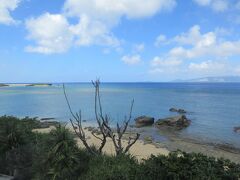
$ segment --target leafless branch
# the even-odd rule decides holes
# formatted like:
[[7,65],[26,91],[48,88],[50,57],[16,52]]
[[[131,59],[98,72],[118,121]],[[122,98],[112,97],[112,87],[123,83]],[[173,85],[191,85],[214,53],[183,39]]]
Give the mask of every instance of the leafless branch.
[[63,89],[66,102],[67,102],[68,108],[73,118],[74,119],[70,118],[70,122],[73,128],[75,133],[79,138],[82,142],[85,147],[88,151],[88,152],[92,154],[96,154],[96,152],[94,152],[87,142],[86,138],[85,133],[82,127],[82,120],[81,111],[79,111],[79,113],[74,114],[72,110],[71,106],[68,99],[64,83],[63,85]]
[[[107,138],[110,138],[114,144],[116,155],[124,154],[128,152],[129,150],[136,142],[139,138],[140,134],[136,134],[136,136],[134,137],[129,137],[129,139],[128,143],[126,147],[123,147],[123,137],[129,125],[130,121],[132,117],[132,113],[134,102],[134,100],[132,100],[130,109],[129,114],[129,116],[124,118],[124,123],[121,127],[118,122],[117,124],[116,131],[115,133],[114,130],[109,124],[110,120],[110,118],[107,114],[103,116],[103,110],[101,101],[100,90],[100,81],[97,79],[96,81],[92,81],[92,83],[95,89],[94,105],[95,115],[99,131],[100,131],[99,135],[96,135],[93,131],[91,132],[94,137],[99,140],[100,140],[101,143],[98,149],[97,148],[97,154],[101,154],[103,149],[106,144],[107,140]],[[77,112],[79,113],[74,114],[67,96],[67,95],[64,83],[63,86],[64,94],[68,107],[68,108],[72,116],[73,117],[69,120],[73,128],[75,133],[83,143],[86,148],[90,153],[95,154],[96,152],[92,151],[90,147],[87,142],[83,128],[82,123],[81,111]]]
[[134,100],[132,100],[128,118],[125,118],[124,125],[122,126],[119,125],[119,123],[117,123],[116,132],[115,134],[114,131],[112,127],[110,127],[109,122],[110,119],[108,115],[103,116],[103,112],[102,107],[100,93],[100,81],[98,80],[97,79],[94,83],[92,80],[92,83],[95,88],[95,115],[98,122],[99,125],[100,123],[100,129],[103,136],[104,138],[109,137],[112,141],[114,145],[116,153],[116,155],[127,153],[132,146],[138,140],[140,135],[138,133],[136,136],[132,141],[129,141],[128,145],[124,148],[122,144],[123,140],[123,135],[125,134],[128,127],[131,119],[132,117],[132,113],[134,102]]

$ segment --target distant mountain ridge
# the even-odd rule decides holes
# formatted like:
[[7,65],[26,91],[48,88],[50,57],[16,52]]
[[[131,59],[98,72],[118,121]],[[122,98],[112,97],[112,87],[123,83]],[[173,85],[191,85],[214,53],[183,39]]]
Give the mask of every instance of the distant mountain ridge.
[[218,77],[205,77],[193,79],[183,80],[175,80],[172,82],[196,82],[209,83],[213,82],[211,83],[215,82],[217,83],[217,82],[221,83],[222,82],[240,82],[240,76],[220,76]]

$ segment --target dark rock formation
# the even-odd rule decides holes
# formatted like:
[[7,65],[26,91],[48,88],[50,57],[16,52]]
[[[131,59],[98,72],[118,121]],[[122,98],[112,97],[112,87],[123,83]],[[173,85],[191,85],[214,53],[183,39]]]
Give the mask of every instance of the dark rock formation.
[[164,127],[164,128],[168,127],[166,128],[172,128],[178,130],[180,130],[189,126],[191,122],[190,119],[189,121],[185,115],[180,115],[178,116],[170,117],[163,119],[159,119],[155,124],[156,127],[160,128]]
[[240,127],[234,127],[234,132],[239,133],[240,133]]
[[135,123],[136,127],[138,127],[151,126],[154,122],[154,118],[153,117],[141,116],[135,119]]
[[153,137],[151,136],[144,136],[144,138],[143,139],[145,144],[151,144],[153,141]]
[[42,118],[39,120],[44,121],[48,121],[56,119],[54,118],[48,117],[50,118]]
[[174,112],[176,112],[182,114],[188,113],[183,109],[171,108],[170,108],[169,111]]
[[40,121],[39,127],[40,129],[43,128],[49,128],[51,126],[55,126],[55,127],[59,125],[60,123],[56,121]]

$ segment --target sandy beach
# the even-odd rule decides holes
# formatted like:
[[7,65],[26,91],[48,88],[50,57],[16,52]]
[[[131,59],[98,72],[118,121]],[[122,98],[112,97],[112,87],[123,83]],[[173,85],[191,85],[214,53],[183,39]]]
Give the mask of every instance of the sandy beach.
[[[154,144],[147,144],[142,140],[138,140],[132,147],[130,150],[130,154],[134,156],[139,160],[146,159],[150,157],[152,155],[160,155],[158,154],[164,155],[168,155],[168,154],[170,151],[165,148],[156,147]],[[94,137],[90,131],[86,129],[84,130],[87,138],[87,142],[91,145],[99,146],[100,144],[100,140]],[[114,146],[111,140],[108,137],[107,142],[103,150],[103,152],[109,155],[114,155],[115,153]],[[51,131],[54,127],[52,125],[50,128],[38,129],[33,130],[36,132],[43,133],[47,133]],[[81,141],[77,138],[76,139],[80,147],[84,148],[84,147]],[[123,140],[123,145],[126,146],[127,144],[127,140]],[[67,127],[72,131],[73,131],[72,127],[68,125]]]
[[[208,156],[213,156],[217,158],[225,158],[237,163],[240,163],[240,151],[237,149],[232,149],[228,147],[223,148],[220,146],[212,144],[201,142],[196,141],[191,139],[187,139],[181,138],[173,134],[163,134],[170,140],[161,142],[151,141],[143,138],[147,136],[143,134],[145,133],[141,133],[141,137],[131,148],[129,153],[135,157],[139,160],[146,159],[153,155],[168,155],[172,151],[181,150],[187,152],[203,153]],[[89,131],[89,127],[85,127],[84,130],[87,138],[87,142],[91,145],[100,146],[100,141],[92,135],[91,131]],[[114,147],[112,141],[108,138],[105,146],[103,152],[109,155],[114,155],[115,153]],[[48,133],[55,127],[51,126],[50,128],[38,129],[33,130],[36,132],[43,133]],[[131,134],[136,133],[133,131],[127,133],[123,141],[123,145],[126,146],[127,142],[127,137]],[[80,147],[84,148],[82,143],[77,137],[76,139]],[[72,131],[73,131],[72,127],[69,125],[66,126]]]

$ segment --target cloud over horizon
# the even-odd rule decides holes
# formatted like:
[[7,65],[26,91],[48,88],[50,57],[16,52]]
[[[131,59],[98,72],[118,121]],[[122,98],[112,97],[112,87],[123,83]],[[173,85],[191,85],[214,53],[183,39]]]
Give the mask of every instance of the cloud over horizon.
[[[168,69],[176,69],[173,71],[176,71],[181,67],[177,68],[184,62],[189,65],[185,70],[195,71],[203,73],[208,73],[212,71],[218,72],[222,72],[226,67],[226,62],[223,63],[222,60],[227,61],[231,57],[235,57],[240,55],[240,40],[224,40],[224,39],[219,32],[219,29],[205,33],[201,33],[201,29],[199,25],[193,25],[188,31],[175,36],[175,37],[168,39],[164,38],[162,42],[169,44],[173,44],[173,47],[168,50],[165,54],[160,56],[156,56],[151,62],[151,67],[150,72],[160,73],[165,72],[173,72]],[[212,58],[214,61],[207,61],[203,59]],[[157,37],[157,43],[159,38],[160,37],[166,37],[161,35]],[[200,64],[192,61],[198,61],[201,60]]]
[[[55,69],[55,65],[69,68],[71,78],[77,75],[92,72],[101,75],[105,73],[105,77],[114,77],[118,79],[128,80],[127,75],[138,82],[142,76],[146,80],[173,79],[177,76],[184,78],[190,75],[196,77],[211,75],[233,75],[240,74],[240,35],[238,31],[240,24],[240,0],[229,1],[225,0],[194,0],[188,1],[164,0],[70,0],[50,1],[43,5],[40,0],[33,1],[29,0],[0,0],[0,25],[1,39],[0,50],[4,63],[11,67],[11,56],[14,63],[26,62],[25,67],[35,63],[35,68],[41,64],[50,68],[49,72],[55,74],[53,78],[59,77],[59,69]],[[81,72],[75,67],[82,67]],[[126,76],[118,76],[126,72]]]
[[[98,45],[116,48],[121,45],[121,40],[112,33],[112,28],[118,25],[122,17],[126,17],[130,19],[136,19],[150,17],[162,11],[168,11],[173,9],[176,5],[176,0],[151,0],[147,1],[141,0],[141,2],[138,0],[131,1],[123,0],[84,0],[80,1],[76,0],[66,0],[63,7],[63,13],[55,14],[46,13],[38,17],[26,21],[26,27],[29,33],[28,37],[35,42],[35,46],[30,45],[25,49],[29,52],[34,52],[46,54],[59,53],[65,52],[72,46],[83,46]],[[49,25],[51,36],[47,36],[38,29],[42,29],[43,24]],[[67,18],[78,18],[78,23],[71,24]],[[56,42],[60,43],[59,47],[53,48],[56,46]],[[59,28],[63,28],[62,32],[59,32]]]

